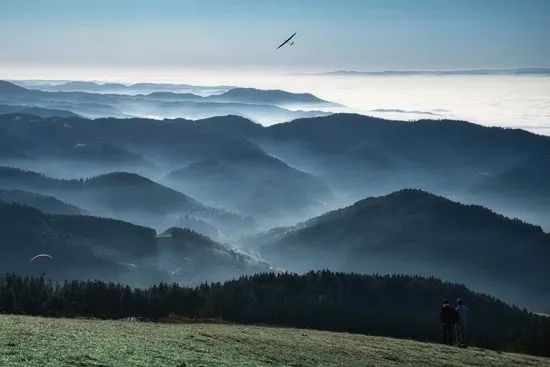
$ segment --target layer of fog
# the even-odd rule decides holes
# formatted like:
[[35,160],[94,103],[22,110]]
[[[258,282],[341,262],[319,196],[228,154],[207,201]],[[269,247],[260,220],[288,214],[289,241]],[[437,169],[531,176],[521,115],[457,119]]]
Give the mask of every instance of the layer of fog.
[[[241,85],[263,88],[280,88],[294,92],[309,92],[321,98],[344,105],[358,113],[392,119],[409,120],[424,118],[464,120],[490,126],[520,128],[540,134],[550,135],[550,76],[495,76],[489,75],[467,76],[313,76],[288,75],[281,77],[259,77],[240,79]],[[394,110],[410,111],[406,113],[396,112]]]
[[[408,115],[400,112],[397,117],[390,112],[381,112],[371,111],[377,109],[430,112],[440,114],[434,118],[449,118],[475,122],[483,125],[522,128],[540,134],[550,135],[550,77],[538,75],[427,75],[359,76],[309,75],[284,75],[282,71],[202,70],[180,70],[105,70],[87,70],[88,80],[113,81],[121,80],[126,83],[132,83],[145,81],[152,82],[179,83],[207,86],[229,85],[267,89],[282,89],[292,92],[311,93],[323,99],[342,104],[356,112],[388,118],[413,119],[426,116],[412,113]],[[82,71],[59,70],[48,72],[41,70],[11,74],[19,79],[25,77],[42,78],[46,75],[62,79],[80,80]]]
[[[104,82],[115,82],[120,80],[128,84],[145,81],[149,82],[182,83],[209,88],[224,86],[252,87],[266,89],[282,89],[292,92],[311,93],[323,99],[342,104],[355,112],[387,118],[405,119],[432,118],[437,119],[444,118],[464,120],[490,126],[520,128],[540,134],[550,135],[550,77],[542,75],[383,75],[362,76],[316,75],[283,75],[279,72],[269,71],[246,71],[236,70],[226,71],[198,70],[134,71],[130,74],[125,71],[91,71],[86,73],[88,80],[98,80]],[[62,79],[76,79],[83,73],[56,71],[54,75],[59,76],[55,82],[60,83]],[[37,70],[33,73],[19,74],[36,78],[40,75],[53,75]],[[307,109],[307,106],[288,107],[291,109]],[[330,112],[339,112],[333,107]],[[408,112],[394,112],[398,110]]]

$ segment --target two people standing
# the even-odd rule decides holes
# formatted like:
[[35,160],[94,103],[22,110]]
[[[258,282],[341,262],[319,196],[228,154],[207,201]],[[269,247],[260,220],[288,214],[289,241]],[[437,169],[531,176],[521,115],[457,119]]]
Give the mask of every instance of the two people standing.
[[[448,299],[444,299],[440,312],[440,319],[442,330],[442,343],[444,344],[451,345],[466,346],[465,341],[466,324],[468,319],[468,308],[463,303],[462,299],[458,299],[456,309],[450,306]],[[455,337],[456,339],[456,345],[455,342]]]

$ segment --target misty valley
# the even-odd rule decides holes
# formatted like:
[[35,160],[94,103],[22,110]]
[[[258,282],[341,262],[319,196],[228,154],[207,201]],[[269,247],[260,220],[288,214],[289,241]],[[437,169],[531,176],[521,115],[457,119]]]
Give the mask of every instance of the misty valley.
[[[424,313],[443,291],[462,294],[481,309],[472,338],[479,345],[546,355],[544,338],[534,342],[523,325],[527,322],[541,334],[550,330],[545,320],[502,302],[535,312],[550,313],[550,215],[550,138],[517,129],[486,127],[463,121],[441,120],[393,121],[351,113],[343,106],[306,94],[225,86],[202,87],[185,84],[63,82],[45,81],[0,81],[0,269],[6,276],[0,283],[21,287],[42,288],[48,313],[112,318],[128,316],[116,310],[90,314],[78,288],[95,288],[100,283],[65,283],[74,280],[113,282],[145,289],[131,296],[122,287],[111,291],[126,294],[114,302],[155,320],[175,313],[192,317],[219,317],[242,323],[268,323],[433,340],[432,326],[424,325],[412,334],[393,325],[383,309],[391,309],[390,299],[402,294]],[[140,302],[160,284],[173,284],[181,303],[157,299],[160,309],[152,313]],[[506,331],[513,324],[517,334],[494,332],[488,339],[483,325],[492,308],[499,310],[494,322]],[[4,304],[9,312],[37,314],[32,300]],[[332,324],[314,316],[339,311],[357,316]],[[241,298],[255,307],[237,313],[231,300]],[[383,324],[358,323],[365,312],[387,321]],[[72,302],[69,309],[55,305],[60,291]],[[377,287],[384,287],[387,298],[376,298]],[[295,301],[294,311],[288,310],[285,296]],[[293,294],[292,284],[302,284],[302,291]],[[422,299],[411,289],[422,289],[427,298]],[[367,293],[346,295],[344,289]],[[221,298],[220,309],[210,309]],[[339,283],[343,293],[333,293]],[[14,276],[33,276],[18,281]],[[250,289],[244,295],[235,289]]]

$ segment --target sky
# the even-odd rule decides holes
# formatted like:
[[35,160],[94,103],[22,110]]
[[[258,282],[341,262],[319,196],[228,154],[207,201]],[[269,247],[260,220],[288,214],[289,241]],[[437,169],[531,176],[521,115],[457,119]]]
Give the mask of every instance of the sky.
[[[527,67],[550,67],[550,1],[538,0],[300,0],[0,0],[0,74],[30,70],[88,70],[92,69],[149,70],[171,69],[202,70],[272,70],[280,72],[297,72],[343,70],[426,70]],[[294,32],[298,32],[295,45],[277,50],[275,46]]]

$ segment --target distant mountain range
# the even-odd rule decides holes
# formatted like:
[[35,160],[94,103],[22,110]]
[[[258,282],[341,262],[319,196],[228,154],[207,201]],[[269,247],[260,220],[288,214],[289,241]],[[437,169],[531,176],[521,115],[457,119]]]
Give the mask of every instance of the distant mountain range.
[[[245,138],[212,130],[209,122],[198,124],[192,121],[183,119],[158,121],[149,119],[108,119],[90,120],[82,118],[40,118],[32,115],[10,114],[0,116],[0,146],[10,147],[11,155],[26,156],[35,160],[53,159],[58,160],[118,162],[124,161],[129,164],[142,164],[157,157],[166,162],[177,164],[188,163],[214,155],[261,150],[258,146]],[[229,117],[223,121],[232,121],[233,119]]]
[[429,276],[435,274],[445,279],[460,282],[520,305],[531,305],[544,309],[550,308],[548,283],[540,280],[550,277],[550,236],[539,227],[506,218],[479,206],[465,205],[418,190],[403,190],[386,196],[362,200],[348,207],[328,213],[292,227],[275,229],[250,239],[249,243],[267,260],[277,266],[299,272],[315,269],[329,269],[337,271],[367,273],[403,273]]
[[[413,122],[394,121],[352,114],[335,114],[330,116],[295,120],[289,123],[271,126],[260,130],[250,127],[240,129],[240,133],[259,145],[269,154],[277,157],[294,167],[303,168],[327,182],[336,193],[343,193],[353,200],[372,195],[386,194],[400,189],[414,187],[441,194],[468,202],[473,202],[488,206],[511,216],[522,216],[550,230],[550,219],[545,215],[541,215],[540,206],[533,203],[531,191],[542,193],[547,192],[543,176],[550,166],[550,137],[537,135],[518,129],[491,128],[461,121],[439,120],[421,120]],[[491,182],[482,190],[474,187],[490,178],[523,165],[525,175],[516,177],[532,183],[529,190],[516,190],[514,195],[500,194],[498,204],[486,194]]]
[[435,70],[397,70],[375,71],[364,71],[342,70],[319,73],[308,75],[347,76],[378,76],[421,75],[491,75],[550,75],[550,68],[509,68],[507,69],[481,69]]
[[[16,159],[15,164],[46,172],[44,166],[55,165],[54,170],[69,166],[64,176],[75,176],[74,170],[81,176],[88,176],[99,167],[105,172],[119,171],[148,172],[159,170],[155,165],[161,163],[161,178],[168,172],[174,171],[160,180],[212,205],[235,211],[247,216],[254,215],[262,222],[268,217],[288,218],[284,223],[289,225],[291,216],[311,215],[323,209],[326,202],[332,198],[332,193],[325,183],[312,175],[290,166],[275,157],[268,155],[248,138],[240,136],[238,129],[262,129],[261,126],[236,116],[196,121],[176,120],[159,122],[154,120],[130,119],[123,120],[105,119],[98,120],[49,118],[41,119],[31,115],[0,115],[0,145],[5,151],[0,158],[5,160]],[[194,226],[192,228],[213,236],[214,231]],[[145,223],[156,227],[153,221]],[[312,207],[317,207],[316,212],[312,212]]]
[[47,195],[52,195],[85,208],[93,214],[97,215],[129,220],[135,223],[154,225],[158,227],[183,223],[192,228],[199,231],[206,229],[205,233],[212,233],[216,230],[209,231],[207,222],[227,233],[236,233],[253,230],[253,223],[251,219],[207,206],[188,196],[136,174],[121,172],[116,172],[85,179],[60,180],[47,177],[38,173],[6,167],[0,167],[0,188],[9,189],[22,189]]
[[[153,98],[167,98],[185,100],[198,100],[202,98],[212,101],[281,105],[290,104],[331,104],[309,93],[296,94],[280,90],[263,90],[252,88],[243,88],[227,86],[195,86],[187,84],[149,83],[124,84],[118,83],[103,83],[79,81],[71,81],[55,84],[43,82],[21,81],[15,81],[12,83],[28,89],[52,92],[81,92],[118,94],[132,92],[136,92],[135,95],[147,96]],[[208,94],[204,94],[205,90]]]
[[56,116],[61,117],[78,117],[78,115],[72,112],[64,110],[52,109],[37,107],[30,107],[19,105],[14,106],[6,105],[0,105],[0,114],[10,114],[12,113],[33,115],[41,117],[52,117]]
[[[122,118],[131,117],[178,118],[200,119],[221,115],[240,115],[265,124],[270,124],[287,121],[301,117],[323,116],[330,113],[318,110],[320,108],[333,107],[338,105],[320,99],[310,94],[296,94],[278,90],[262,90],[247,88],[236,88],[224,90],[219,94],[203,96],[191,93],[174,93],[173,90],[180,91],[181,89],[164,88],[166,85],[147,84],[151,89],[156,87],[166,90],[137,95],[116,94],[111,91],[117,86],[125,90],[126,86],[115,84],[97,84],[90,82],[72,82],[64,84],[59,91],[57,87],[44,90],[44,86],[37,85],[40,89],[27,89],[5,81],[0,81],[0,103],[11,106],[3,109],[8,112],[33,113],[29,108],[37,109],[35,115],[64,117],[71,113],[90,118],[113,117]],[[292,111],[284,107],[294,107]]]
[[205,98],[217,101],[230,102],[240,102],[260,104],[270,104],[280,106],[290,106],[294,105],[303,106],[336,106],[336,104],[323,100],[309,93],[296,94],[280,90],[262,90],[251,88],[233,88],[222,94],[218,95],[213,95]]
[[187,84],[157,83],[141,83],[127,84],[107,82],[103,83],[88,81],[54,81],[32,80],[17,80],[12,82],[29,89],[58,92],[77,92],[106,93],[136,95],[139,94],[146,94],[156,92],[195,93],[203,95],[215,94],[224,92],[232,88],[231,86],[195,86]]
[[223,207],[258,217],[269,216],[287,217],[287,223],[292,217],[291,213],[298,214],[310,213],[313,207],[316,211],[323,210],[324,203],[333,197],[328,186],[316,177],[289,166],[277,158],[267,155],[260,151],[251,151],[246,154],[231,154],[203,160],[195,162],[183,168],[170,172],[167,177],[172,184],[197,197],[212,201]]
[[[0,161],[41,171],[52,162],[64,162],[53,167],[76,169],[80,177],[95,175],[97,165],[105,172],[121,171],[140,172],[196,196],[206,203],[251,215],[259,215],[257,208],[272,215],[277,210],[285,215],[296,214],[295,209],[302,204],[317,206],[317,213],[310,211],[308,217],[330,209],[347,205],[366,196],[381,195],[405,188],[419,188],[463,201],[481,204],[512,217],[517,216],[550,230],[550,219],[545,213],[549,208],[544,173],[550,165],[550,138],[514,129],[490,128],[465,122],[444,120],[394,121],[352,114],[336,114],[329,116],[295,120],[289,123],[265,127],[238,116],[223,116],[195,121],[179,119],[173,120],[126,119],[42,118],[31,115],[9,114],[0,116]],[[514,181],[522,180],[523,190],[515,189],[513,195],[502,185],[509,179],[497,179],[507,172],[516,176]],[[234,187],[230,194],[221,188],[236,180],[243,183]],[[252,172],[259,169],[267,176],[257,176]],[[304,177],[314,177],[309,191],[309,182]],[[70,170],[65,176],[76,176]]]
[[[73,115],[40,117],[23,109],[0,115],[0,164],[16,168],[0,168],[0,200],[34,206],[48,213],[78,214],[79,209],[93,215],[116,218],[112,222],[75,215],[59,216],[33,212],[13,204],[6,204],[5,228],[11,243],[20,237],[32,246],[17,262],[36,250],[61,251],[70,241],[91,250],[70,249],[67,253],[96,261],[85,276],[94,276],[95,266],[108,274],[143,274],[144,279],[167,279],[197,281],[210,275],[247,273],[271,267],[265,263],[214,241],[228,241],[276,226],[284,226],[315,217],[299,225],[277,229],[247,239],[247,246],[278,268],[299,271],[328,267],[336,270],[433,275],[465,283],[515,303],[542,310],[548,310],[547,270],[550,226],[548,193],[550,158],[550,138],[512,129],[489,128],[465,122],[444,120],[394,121],[353,114],[339,114],[301,119],[266,127],[241,116],[231,115],[195,120],[178,119],[112,118],[90,119]],[[245,106],[250,111],[267,111],[266,107],[280,109],[274,103],[316,103],[314,96],[289,94],[285,92],[233,89],[212,97],[166,91],[134,96],[76,92],[48,92],[27,89],[0,81],[0,103],[11,106],[33,106],[50,111],[75,106],[82,110],[126,114],[131,108],[143,108],[140,114],[149,113],[151,107],[177,111],[180,105],[216,114],[226,108]],[[129,221],[162,231],[173,226],[190,228],[202,235],[174,228],[156,238],[156,231],[118,221]],[[461,204],[457,202],[481,204],[493,210]],[[130,241],[124,240],[135,230],[141,234]],[[513,221],[494,212],[523,219]],[[30,227],[28,238],[22,232],[26,226]],[[166,252],[157,252],[160,243]],[[21,227],[15,219],[22,215]],[[428,191],[457,201],[450,201]]]
[[137,95],[141,97],[163,99],[172,101],[176,100],[183,101],[204,101],[213,102],[236,103],[243,103],[263,105],[288,106],[297,105],[337,106],[336,104],[323,100],[309,93],[300,94],[292,93],[281,90],[263,90],[252,88],[233,88],[223,93],[206,96],[201,96],[190,93],[156,92],[145,95]]
[[[45,273],[48,278],[57,280],[92,279],[115,280],[134,285],[148,285],[161,281],[176,281],[186,284],[195,284],[204,280],[220,281],[246,274],[270,270],[268,265],[249,256],[240,253],[192,231],[173,228],[157,238],[154,230],[116,220],[78,215],[47,215],[33,208],[0,201],[0,250],[4,254],[0,259],[0,268],[5,272],[40,275]],[[54,259],[39,259],[29,263],[30,258],[44,252]]]

